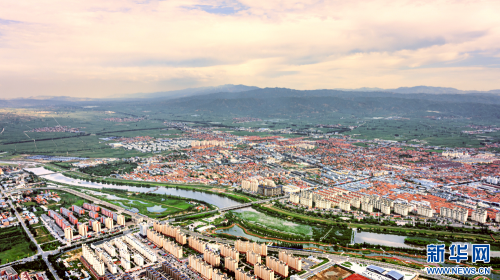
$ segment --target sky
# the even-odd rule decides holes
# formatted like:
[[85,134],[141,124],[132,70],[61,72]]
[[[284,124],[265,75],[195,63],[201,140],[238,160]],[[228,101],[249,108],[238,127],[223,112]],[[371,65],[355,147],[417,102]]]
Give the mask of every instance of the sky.
[[242,84],[263,87],[284,87],[298,89],[356,88],[363,87],[393,88],[418,85],[452,87],[464,90],[500,90],[500,1],[434,0],[333,0],[329,1],[311,0],[181,0],[151,1],[143,0],[90,0],[80,1],[52,0],[22,1],[0,0],[0,99],[36,96],[68,96],[93,98],[228,84]]

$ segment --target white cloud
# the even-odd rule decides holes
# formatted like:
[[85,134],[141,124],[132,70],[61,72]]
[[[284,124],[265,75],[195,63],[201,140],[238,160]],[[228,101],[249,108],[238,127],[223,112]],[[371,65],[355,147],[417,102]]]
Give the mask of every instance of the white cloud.
[[[500,42],[499,17],[494,13],[500,6],[499,1],[361,1],[265,1],[261,0],[219,1],[114,1],[18,1],[0,0],[0,97],[44,95],[102,96],[123,93],[155,91],[183,88],[190,85],[201,86],[231,83],[261,86],[278,86],[304,89],[350,87],[391,87],[421,85],[444,86],[480,90],[500,88],[497,79],[490,78],[498,73],[497,69],[478,60],[479,65],[465,66],[459,63],[473,59],[479,53],[484,56],[498,57],[498,46]],[[218,7],[234,7],[234,14],[229,10],[217,10]]]

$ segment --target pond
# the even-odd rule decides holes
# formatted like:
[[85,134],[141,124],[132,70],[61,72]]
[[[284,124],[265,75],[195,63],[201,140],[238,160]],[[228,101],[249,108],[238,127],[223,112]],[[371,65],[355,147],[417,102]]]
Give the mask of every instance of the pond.
[[354,244],[361,243],[365,242],[371,244],[403,248],[407,248],[424,249],[424,247],[415,245],[407,244],[404,243],[406,236],[395,235],[383,234],[367,232],[362,232],[364,231],[359,232],[355,229],[353,229],[354,239]]
[[163,212],[169,208],[164,208],[160,205],[156,205],[152,207],[147,207],[147,210],[150,212],[159,213]]

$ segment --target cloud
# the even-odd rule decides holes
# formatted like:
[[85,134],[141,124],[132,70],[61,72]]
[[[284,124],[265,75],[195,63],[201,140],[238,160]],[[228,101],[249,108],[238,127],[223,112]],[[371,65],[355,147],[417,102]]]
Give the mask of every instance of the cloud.
[[450,0],[424,1],[355,0],[351,1],[287,0],[268,1],[260,0],[225,1],[221,0],[184,0],[156,1],[120,0],[75,2],[58,0],[39,0],[36,5],[25,1],[0,0],[0,96],[68,95],[93,97],[127,93],[170,90],[193,86],[211,86],[228,83],[267,86],[293,87],[297,89],[378,87],[387,88],[418,85],[445,86],[467,89],[486,90],[500,87],[498,79],[498,46],[500,42],[500,19],[495,13],[500,7],[499,1],[454,1]]

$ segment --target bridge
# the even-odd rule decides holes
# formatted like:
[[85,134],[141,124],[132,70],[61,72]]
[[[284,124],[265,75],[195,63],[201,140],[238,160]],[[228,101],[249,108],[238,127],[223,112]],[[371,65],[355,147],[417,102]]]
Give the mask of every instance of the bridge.
[[232,210],[240,209],[252,206],[254,204],[260,204],[276,200],[284,199],[289,198],[289,194],[284,196],[278,197],[274,197],[267,199],[256,201],[251,202],[222,208],[205,212],[199,213],[195,213],[179,217],[174,217],[168,220],[166,220],[170,222],[175,221],[175,218],[184,218],[196,215],[208,213],[212,213],[221,212],[221,213]]

